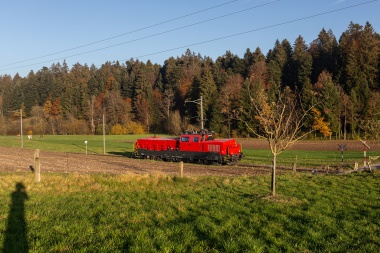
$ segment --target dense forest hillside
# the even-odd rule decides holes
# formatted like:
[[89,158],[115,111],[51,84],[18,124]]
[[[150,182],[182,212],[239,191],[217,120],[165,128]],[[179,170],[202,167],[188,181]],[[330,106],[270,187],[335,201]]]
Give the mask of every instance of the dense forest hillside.
[[188,101],[197,101],[202,96],[205,127],[213,130],[223,136],[246,136],[250,134],[243,121],[245,112],[249,112],[250,100],[255,99],[255,92],[263,90],[274,99],[280,90],[289,87],[293,95],[297,96],[300,110],[315,105],[314,115],[310,115],[310,120],[303,125],[305,129],[313,127],[318,119],[322,120],[331,132],[326,135],[335,138],[354,138],[361,135],[370,138],[379,138],[380,119],[380,37],[369,22],[363,25],[350,23],[346,31],[337,39],[331,30],[322,29],[313,42],[307,44],[301,35],[292,43],[285,39],[274,43],[274,48],[265,54],[257,47],[253,52],[248,48],[242,58],[229,51],[214,60],[208,57],[198,55],[188,50],[180,57],[167,59],[163,66],[132,59],[126,62],[106,62],[100,67],[76,64],[69,68],[65,62],[42,68],[35,73],[31,71],[26,77],[4,75],[0,77],[0,134],[16,134],[20,132],[21,110],[25,133],[44,134],[96,134],[101,133],[104,115],[107,133],[118,134],[148,132],[175,134],[191,127],[200,127],[200,104]]

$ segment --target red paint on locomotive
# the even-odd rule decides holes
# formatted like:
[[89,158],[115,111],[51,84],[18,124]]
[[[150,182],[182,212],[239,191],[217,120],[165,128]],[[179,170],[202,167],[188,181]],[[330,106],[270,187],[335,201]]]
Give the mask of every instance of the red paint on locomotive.
[[226,164],[236,162],[242,158],[243,156],[241,145],[237,143],[235,139],[215,139],[215,135],[213,132],[203,131],[196,132],[195,131],[182,133],[179,137],[173,138],[160,138],[156,137],[142,138],[137,140],[134,147],[135,151],[135,157],[139,158],[158,159],[173,161],[180,161],[197,162]]

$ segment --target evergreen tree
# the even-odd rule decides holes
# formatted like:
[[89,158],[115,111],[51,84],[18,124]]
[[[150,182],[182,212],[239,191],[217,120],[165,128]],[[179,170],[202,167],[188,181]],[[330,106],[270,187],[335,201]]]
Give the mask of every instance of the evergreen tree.
[[358,87],[366,83],[370,89],[374,89],[378,88],[377,79],[379,75],[379,68],[380,41],[378,38],[378,34],[375,33],[372,26],[367,21],[365,27],[355,24],[351,22],[348,29],[342,34],[340,41],[340,45],[342,53],[342,76],[341,80],[344,85],[345,91],[347,92]]
[[281,43],[281,45],[285,52],[286,56],[284,66],[282,72],[282,86],[280,87],[284,88],[291,85],[293,76],[292,66],[292,62],[293,48],[290,42],[286,39],[284,39]]
[[283,45],[277,40],[276,41],[274,48],[268,52],[267,57],[267,81],[269,86],[273,88],[273,90],[279,90],[283,83],[283,74],[285,70],[285,67],[289,59],[286,51]]
[[240,92],[239,109],[238,113],[239,123],[238,128],[241,135],[245,136],[249,136],[250,132],[247,128],[246,124],[250,125],[252,129],[256,130],[260,126],[255,119],[257,115],[255,110],[252,106],[253,100],[259,95],[262,90],[262,86],[257,83],[251,83],[249,79],[245,79],[242,84],[242,87]]
[[[314,106],[318,101],[317,96],[316,98],[317,93],[311,83],[306,83],[301,92],[301,107],[304,108],[310,108]],[[306,129],[311,129],[314,123],[314,116],[311,114],[307,114],[306,116],[305,114],[305,119],[303,128]]]
[[353,89],[350,94],[349,97],[349,102],[350,100],[349,107],[349,122],[352,139],[356,138],[357,133],[357,129],[359,118],[358,101],[359,101],[357,93],[355,89]]
[[28,115],[29,115],[33,106],[38,105],[41,103],[38,91],[38,85],[36,82],[36,77],[33,71],[29,71],[31,72],[29,73],[26,79],[25,77],[22,83],[22,92],[24,95],[24,99],[25,109]]
[[326,71],[321,71],[323,72],[319,75],[317,83],[314,84],[314,89],[319,102],[316,106],[317,108],[321,112],[321,116],[329,123],[329,127],[333,132],[337,134],[340,130],[340,103],[339,90],[332,80],[332,75]]
[[203,116],[206,121],[204,125],[207,127],[205,128],[209,127],[209,125],[212,120],[213,115],[212,114],[212,109],[215,103],[217,96],[217,88],[210,70],[206,68],[203,73],[200,79],[200,88],[199,86],[200,95],[203,99],[203,111],[204,115]]
[[312,57],[308,50],[308,48],[302,36],[299,36],[296,40],[294,44],[293,55],[292,53],[291,63],[292,75],[291,80],[292,80],[289,84],[292,89],[296,89],[301,91],[305,85],[311,82],[310,78],[311,74],[312,66]]
[[325,29],[321,29],[323,30],[318,34],[318,38],[313,41],[310,46],[310,52],[313,59],[312,76],[311,78],[313,83],[317,82],[318,77],[321,72],[325,70],[332,74],[334,78],[337,76],[337,65],[338,43],[335,36],[331,30],[326,31]]
[[244,54],[243,60],[245,67],[245,69],[243,77],[246,78],[250,75],[249,74],[248,71],[253,62],[253,55],[250,50],[251,49],[247,48],[245,53]]
[[231,137],[232,129],[236,128],[237,124],[236,120],[238,113],[240,105],[240,96],[242,87],[243,79],[240,74],[236,74],[229,77],[225,85],[224,85],[219,93],[219,96],[214,106],[212,125],[213,130],[223,134],[223,136]]
[[[185,116],[192,118],[192,124],[199,123],[199,108],[198,104],[184,102],[196,100],[203,96],[206,126],[230,136],[236,128],[242,136],[247,132],[247,127],[233,120],[233,112],[237,108],[240,115],[247,122],[251,121],[251,126],[255,128],[256,124],[251,112],[250,100],[262,91],[266,93],[268,101],[276,101],[280,93],[289,85],[298,96],[301,91],[300,108],[308,108],[318,101],[321,115],[335,134],[351,132],[354,134],[367,133],[377,125],[369,120],[380,115],[380,110],[373,100],[379,99],[376,95],[380,89],[380,36],[368,22],[363,26],[351,22],[340,38],[338,44],[331,30],[322,29],[315,40],[308,46],[300,35],[292,46],[287,39],[281,41],[277,40],[266,56],[257,47],[254,52],[247,48],[242,59],[228,50],[214,61],[209,57],[196,54],[188,49],[179,57],[171,57],[165,61],[164,66],[152,64],[149,60],[145,63],[131,59],[122,64],[118,62],[106,62],[100,67],[75,64],[69,69],[66,62],[53,64],[49,67],[43,67],[35,72],[31,71],[26,77],[4,75],[0,77],[0,116],[5,123],[24,102],[26,116],[30,115],[32,108],[37,112],[38,106],[60,102],[63,111],[55,118],[51,115],[46,118],[52,127],[45,129],[51,133],[75,133],[66,130],[71,126],[77,129],[79,119],[88,120],[87,125],[93,130],[102,122],[102,114],[106,112],[108,124],[124,124],[132,119],[140,121],[147,129],[157,131],[171,131],[182,128],[189,120]],[[307,115],[303,130],[309,129],[313,122],[312,115]],[[37,126],[43,131],[42,123]],[[10,128],[6,125],[1,131]]]

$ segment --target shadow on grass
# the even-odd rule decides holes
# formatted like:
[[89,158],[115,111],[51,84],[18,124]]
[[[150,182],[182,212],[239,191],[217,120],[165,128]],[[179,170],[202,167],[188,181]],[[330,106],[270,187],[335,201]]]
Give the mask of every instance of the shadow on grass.
[[8,217],[4,243],[3,248],[3,253],[24,253],[29,252],[27,237],[27,225],[25,219],[25,207],[24,202],[29,198],[25,190],[25,186],[21,182],[16,183],[16,187],[15,191],[11,195],[11,202],[10,209]]

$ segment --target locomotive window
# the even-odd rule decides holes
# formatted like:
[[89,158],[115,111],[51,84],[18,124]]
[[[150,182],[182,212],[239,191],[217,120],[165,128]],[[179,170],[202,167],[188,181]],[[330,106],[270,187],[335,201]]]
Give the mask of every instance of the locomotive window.
[[199,142],[199,137],[194,137],[193,140],[193,142]]
[[181,137],[181,142],[189,142],[189,137]]

